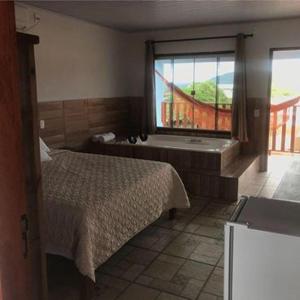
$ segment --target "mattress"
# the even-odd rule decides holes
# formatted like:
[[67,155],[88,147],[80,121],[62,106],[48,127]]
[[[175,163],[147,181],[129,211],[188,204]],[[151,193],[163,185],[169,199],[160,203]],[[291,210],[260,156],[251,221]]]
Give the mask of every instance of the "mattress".
[[67,257],[74,260],[77,267],[81,273],[95,281],[95,270],[131,238],[157,219],[163,211],[173,208],[189,208],[189,201],[183,183],[175,170],[170,164],[137,159],[80,153],[63,150],[51,152],[52,161],[42,162],[44,208],[47,223],[46,230],[46,252]]

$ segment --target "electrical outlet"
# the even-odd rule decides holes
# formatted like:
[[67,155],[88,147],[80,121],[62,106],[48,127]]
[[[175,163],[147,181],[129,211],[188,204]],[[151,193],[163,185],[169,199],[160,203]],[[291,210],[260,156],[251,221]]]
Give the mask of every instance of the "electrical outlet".
[[45,127],[45,121],[44,120],[40,120],[40,129],[44,129]]
[[254,117],[257,118],[260,116],[260,110],[259,109],[255,109],[254,112]]

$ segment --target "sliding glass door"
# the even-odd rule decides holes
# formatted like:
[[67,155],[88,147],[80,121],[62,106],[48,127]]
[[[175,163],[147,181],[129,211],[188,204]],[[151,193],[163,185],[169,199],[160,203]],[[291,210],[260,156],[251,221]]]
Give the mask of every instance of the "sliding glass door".
[[230,131],[231,117],[231,108],[233,84],[234,64],[233,54],[211,54],[209,55],[177,56],[167,57],[158,57],[155,61],[156,102],[157,124],[158,127],[184,128]]
[[285,152],[300,153],[300,84],[299,80],[300,56],[300,49],[280,49],[272,51],[272,73],[271,94],[269,142],[269,151],[275,153]]

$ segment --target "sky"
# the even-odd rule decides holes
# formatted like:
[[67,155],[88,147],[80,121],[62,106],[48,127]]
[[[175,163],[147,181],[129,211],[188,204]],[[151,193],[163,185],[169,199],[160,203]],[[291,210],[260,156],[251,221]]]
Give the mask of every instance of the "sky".
[[291,89],[290,90],[300,94],[300,58],[298,59],[280,59],[276,60],[276,59],[273,60],[272,71],[272,85],[278,87],[282,88]]

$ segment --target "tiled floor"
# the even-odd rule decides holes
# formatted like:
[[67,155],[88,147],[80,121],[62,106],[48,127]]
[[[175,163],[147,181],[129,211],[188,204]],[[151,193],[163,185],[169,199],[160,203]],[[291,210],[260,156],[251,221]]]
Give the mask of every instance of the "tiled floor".
[[[178,300],[182,299],[219,300],[223,299],[223,226],[234,210],[235,204],[230,205],[214,202],[208,204],[198,199],[191,199],[192,209],[179,210],[175,220],[170,221],[166,214],[131,240],[103,265],[96,272],[97,281],[96,300],[126,299],[131,300]],[[64,259],[59,258],[57,262],[51,263],[49,280],[50,300],[74,300],[79,299],[78,292],[79,281],[72,263]],[[248,195],[271,197],[285,172],[282,170],[288,166],[283,162],[280,168],[275,168],[276,163],[271,164],[269,173],[260,173],[254,181],[247,184]],[[56,259],[50,256],[51,261]]]
[[265,197],[272,198],[274,193],[283,177],[285,173],[289,168],[292,163],[296,160],[299,161],[300,159],[300,154],[294,155],[273,155],[269,157],[268,172],[260,173],[256,176],[255,180],[251,182],[247,182],[245,187],[242,187],[243,193],[248,195]]
[[[191,199],[192,208],[180,210],[174,220],[169,220],[167,214],[162,217],[131,240],[103,265],[96,271],[97,287],[95,300],[126,299],[132,300],[141,299],[177,300],[182,299],[222,299],[223,287],[223,225],[234,209],[234,205],[226,205],[219,203],[212,203],[208,205],[199,199]],[[52,262],[50,268],[56,269],[51,276],[56,278],[50,285],[50,299],[60,300],[77,299],[79,279],[75,280],[74,269],[71,262],[60,258],[58,262]],[[66,282],[70,272],[73,272],[72,279],[74,284]],[[59,280],[58,276],[62,276],[65,280]],[[63,296],[59,298],[59,288]]]

